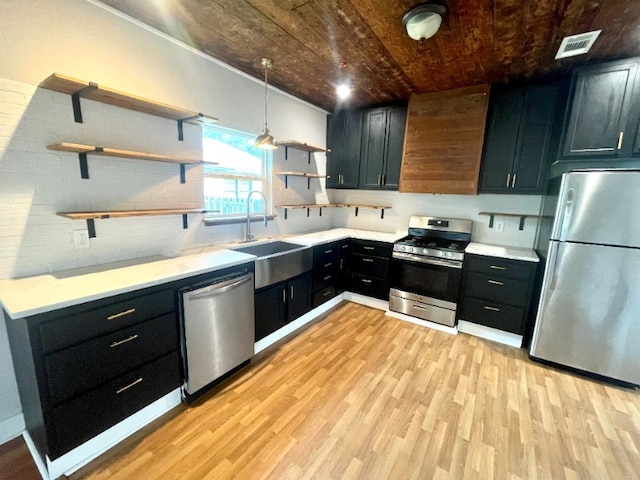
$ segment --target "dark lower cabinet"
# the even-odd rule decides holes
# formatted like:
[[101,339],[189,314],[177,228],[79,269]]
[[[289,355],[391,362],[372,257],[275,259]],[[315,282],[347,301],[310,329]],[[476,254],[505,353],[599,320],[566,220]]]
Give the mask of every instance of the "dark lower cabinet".
[[176,291],[166,286],[146,289],[16,320],[7,319],[7,327],[26,427],[38,451],[54,460],[182,385],[182,375],[179,345]]
[[464,259],[460,300],[457,313],[458,319],[486,326],[524,336],[529,330],[528,325],[533,321],[534,313],[532,306],[532,300],[538,263],[477,255],[467,254]]
[[392,251],[392,244],[384,242],[352,239],[349,245],[349,254],[346,262],[347,270],[347,279],[346,290],[384,300],[389,300],[389,267]]
[[292,321],[308,312],[311,308],[312,273],[308,272],[292,279],[258,290],[255,294],[255,337],[257,341],[276,331]]
[[325,244],[314,246],[313,294],[312,299],[313,308],[318,306],[336,296],[339,278],[340,258],[340,241],[336,241]]

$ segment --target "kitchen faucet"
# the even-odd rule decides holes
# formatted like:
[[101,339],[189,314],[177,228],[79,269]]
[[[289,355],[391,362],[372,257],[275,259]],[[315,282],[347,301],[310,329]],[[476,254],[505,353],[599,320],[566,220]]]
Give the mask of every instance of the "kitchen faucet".
[[253,194],[257,194],[261,195],[264,200],[264,225],[266,228],[268,219],[267,216],[267,201],[266,197],[262,192],[258,191],[250,191],[247,197],[247,209],[246,226],[246,230],[245,243],[254,241],[257,239],[251,234],[250,227],[250,213],[251,206],[250,199]]

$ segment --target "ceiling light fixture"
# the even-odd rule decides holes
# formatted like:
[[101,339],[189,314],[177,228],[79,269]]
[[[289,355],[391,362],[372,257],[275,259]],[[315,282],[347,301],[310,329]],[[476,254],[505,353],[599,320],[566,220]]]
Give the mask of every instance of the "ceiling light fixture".
[[423,3],[414,7],[405,14],[402,20],[409,36],[415,40],[422,40],[427,39],[436,34],[442,22],[443,17],[446,12],[446,8],[442,5]]
[[262,149],[277,149],[277,144],[273,136],[269,132],[267,120],[267,110],[268,74],[268,69],[272,68],[273,64],[273,60],[269,58],[262,58],[261,63],[264,68],[265,76],[265,90],[264,97],[265,117],[264,128],[261,134],[257,136],[254,142],[255,146]]
[[351,88],[346,84],[341,84],[336,87],[336,93],[337,97],[341,100],[345,100],[351,96]]

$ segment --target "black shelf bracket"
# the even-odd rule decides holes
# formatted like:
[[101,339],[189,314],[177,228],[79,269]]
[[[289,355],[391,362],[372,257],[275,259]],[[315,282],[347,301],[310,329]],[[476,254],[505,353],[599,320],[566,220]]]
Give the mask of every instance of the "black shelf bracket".
[[180,183],[182,184],[186,183],[186,177],[185,164],[180,164]]
[[182,217],[183,229],[188,229],[188,215],[186,214],[182,214]]
[[288,146],[285,146],[285,161],[289,160],[288,159]]
[[183,128],[183,124],[184,120],[183,119],[179,119],[178,121],[177,119],[178,137],[179,142],[184,140]]
[[90,82],[88,86],[81,89],[71,94],[71,98],[74,118],[75,123],[83,123],[83,120],[81,108],[80,98],[84,93],[88,91],[92,91],[98,88],[98,83]]
[[311,216],[310,215],[310,208],[307,207],[306,211],[307,209],[307,217]]
[[381,209],[381,217],[379,218],[384,219],[384,217],[385,209],[383,209],[385,208]]
[[288,209],[286,208],[284,208],[284,219],[286,220],[288,216]]
[[288,177],[289,176],[285,175],[285,189],[288,189]]
[[306,152],[308,153],[308,164],[311,164],[311,151]]
[[85,152],[81,152],[78,154],[79,158],[79,162],[81,178],[84,179],[89,179],[89,175],[87,157],[87,153]]
[[96,238],[95,222],[94,219],[87,219],[86,221],[88,233],[89,238]]
[[359,211],[359,207],[355,207],[355,215],[357,218]]
[[307,186],[308,190],[310,189],[310,185],[311,177],[307,177]]
[[492,214],[490,215],[489,224],[489,228],[493,228],[494,222],[494,215]]
[[526,216],[521,216],[520,219],[519,226],[519,230],[523,231],[524,227]]
[[319,207],[319,217],[322,217],[322,207]]

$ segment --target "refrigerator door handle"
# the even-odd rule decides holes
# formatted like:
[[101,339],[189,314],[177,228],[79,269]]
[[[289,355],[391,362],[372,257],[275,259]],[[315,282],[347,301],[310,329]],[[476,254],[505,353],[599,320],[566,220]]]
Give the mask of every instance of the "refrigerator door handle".
[[549,256],[548,265],[550,268],[548,275],[549,282],[548,285],[548,290],[551,291],[555,290],[557,282],[557,267],[560,256],[559,251],[561,245],[555,242],[553,242],[550,247],[549,252]]
[[571,223],[571,219],[574,208],[576,197],[576,192],[574,188],[569,188],[566,193],[563,203],[561,216],[559,220],[561,223],[560,228],[560,232],[558,238],[559,241],[565,241]]

